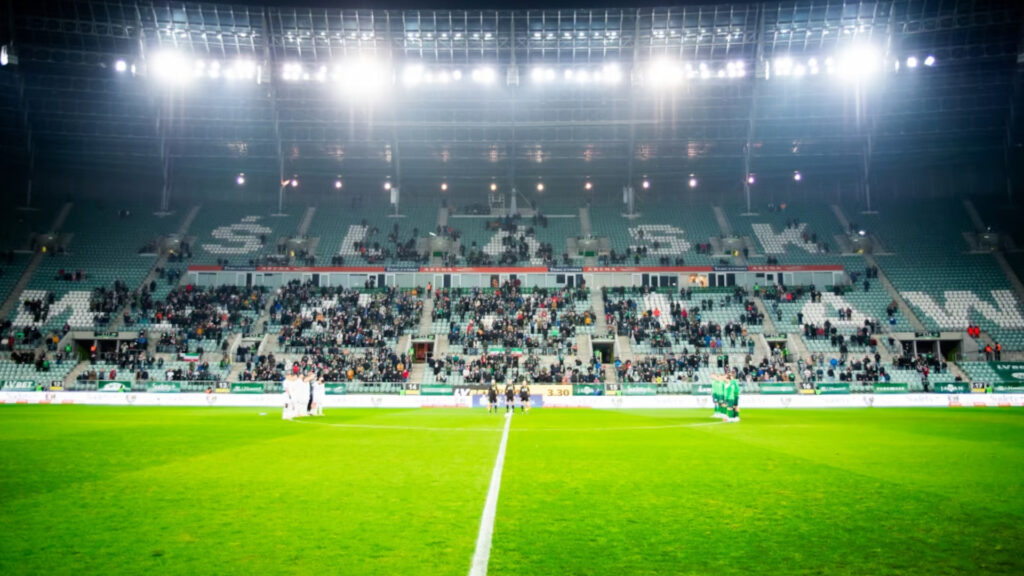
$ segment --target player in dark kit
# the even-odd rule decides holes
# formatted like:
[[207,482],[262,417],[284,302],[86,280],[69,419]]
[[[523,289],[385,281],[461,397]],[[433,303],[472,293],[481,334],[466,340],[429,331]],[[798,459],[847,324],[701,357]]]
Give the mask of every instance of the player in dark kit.
[[496,387],[496,384],[493,380],[487,392],[488,396],[488,412],[493,412],[497,413],[497,403],[498,391]]
[[523,383],[520,388],[519,392],[520,396],[520,401],[521,413],[524,413],[529,410],[529,406],[530,394],[529,389],[525,383]]
[[514,412],[515,390],[514,386],[510,383],[507,383],[505,391],[506,403],[506,414],[510,411]]

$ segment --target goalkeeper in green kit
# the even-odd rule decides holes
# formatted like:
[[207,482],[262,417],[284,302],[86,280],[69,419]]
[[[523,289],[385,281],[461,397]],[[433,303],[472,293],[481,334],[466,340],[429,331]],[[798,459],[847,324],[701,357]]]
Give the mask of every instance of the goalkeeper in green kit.
[[740,394],[740,386],[737,380],[733,378],[726,385],[726,407],[727,405],[726,421],[731,422],[740,422],[738,407],[738,403]]

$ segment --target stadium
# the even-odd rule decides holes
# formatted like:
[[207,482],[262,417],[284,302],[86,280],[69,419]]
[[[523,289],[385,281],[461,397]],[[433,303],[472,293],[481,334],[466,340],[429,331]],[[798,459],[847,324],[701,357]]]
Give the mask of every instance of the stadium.
[[0,239],[0,573],[674,574],[1020,574],[1024,569],[1024,151],[1024,5],[1006,0],[809,0],[591,6],[342,6],[317,0],[220,3],[100,0],[12,0],[0,9],[0,166],[4,179]]

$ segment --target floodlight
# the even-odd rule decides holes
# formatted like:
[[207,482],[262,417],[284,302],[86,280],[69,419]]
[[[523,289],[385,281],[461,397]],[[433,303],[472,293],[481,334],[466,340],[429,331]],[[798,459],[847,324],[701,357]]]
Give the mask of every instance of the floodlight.
[[793,70],[793,60],[788,57],[779,57],[774,60],[774,68],[773,72],[778,76],[788,76],[792,74]]
[[751,185],[755,184],[756,180],[754,173],[747,176],[747,182],[750,186]]
[[648,189],[650,188],[650,184],[649,180],[646,180],[646,179],[642,181],[642,185],[641,183],[643,189]]
[[541,182],[539,182],[536,187],[538,192],[540,192],[544,191],[544,184]]
[[127,65],[125,61],[120,59],[115,62],[115,70],[120,73],[124,73],[127,69]]
[[440,186],[441,191],[447,191],[448,187],[448,186],[446,182],[442,182]]
[[335,180],[334,184],[334,188],[339,190],[343,188],[343,184],[340,178]]
[[696,188],[698,185],[698,180],[692,173],[688,181],[688,184],[690,188]]
[[798,171],[794,171],[793,176],[794,181],[798,182],[802,181],[802,173]]
[[299,183],[299,181],[297,175],[291,179],[290,184],[291,187],[294,188],[298,187]]
[[866,231],[862,229],[858,231],[858,235],[862,237],[866,236]]
[[587,181],[584,185],[584,189],[589,191],[593,187],[591,182]]
[[244,185],[246,181],[244,173],[239,173],[236,178],[236,183],[239,187]]
[[391,77],[387,64],[368,57],[362,57],[345,61],[337,66],[334,73],[333,79],[337,80],[339,88],[349,95],[356,96],[369,96],[379,93],[389,82]]
[[936,60],[934,56],[933,55],[929,55],[925,58],[924,62],[925,66],[931,67],[934,66]]
[[531,78],[533,82],[540,82],[544,80],[544,70],[541,68],[533,68],[531,72]]
[[471,77],[473,81],[482,84],[493,84],[496,76],[493,68],[487,67],[480,67],[482,68],[477,68],[472,71]]
[[839,72],[845,80],[857,82],[867,81],[881,70],[883,63],[881,55],[875,47],[868,45],[862,45],[853,47],[840,57]]
[[221,73],[220,68],[220,63],[217,61],[215,61],[210,64],[208,73],[210,78],[215,79],[219,78]]
[[423,67],[420,65],[411,65],[404,68],[402,79],[403,83],[408,86],[413,86],[419,84],[423,79]]
[[461,70],[457,69],[452,72],[452,79],[456,81],[458,81],[462,79],[462,74]]
[[297,81],[301,79],[303,74],[302,64],[293,62],[284,64],[283,68],[282,79],[286,81]]
[[10,58],[9,49],[8,45],[4,44],[0,49],[0,66],[7,66],[10,62]]
[[180,54],[170,51],[165,51],[156,53],[151,60],[150,69],[156,79],[163,82],[170,83],[186,83],[191,76],[187,72],[187,65],[184,59]]
[[490,189],[492,192],[497,190],[497,184],[492,182],[490,185]]
[[907,68],[916,68],[918,65],[918,60],[915,56],[911,56],[907,58],[906,63]]
[[388,191],[392,189],[392,185],[390,181],[385,181],[383,185],[384,190]]
[[666,59],[658,59],[651,62],[648,71],[648,80],[650,85],[656,88],[662,88],[676,86],[681,84],[683,78],[682,71],[676,63]]
[[601,77],[604,82],[610,84],[618,84],[622,79],[622,72],[617,64],[609,64],[604,66],[601,73]]

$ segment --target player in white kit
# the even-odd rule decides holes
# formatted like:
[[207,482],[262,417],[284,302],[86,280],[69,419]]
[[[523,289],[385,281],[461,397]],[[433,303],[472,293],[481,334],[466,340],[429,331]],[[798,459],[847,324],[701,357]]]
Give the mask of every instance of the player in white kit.
[[297,379],[290,373],[285,376],[282,384],[284,401],[283,406],[282,418],[285,420],[292,420],[295,416],[295,399],[293,393]]
[[320,376],[316,375],[313,388],[313,410],[312,415],[317,416],[323,416],[323,405],[326,395],[325,384]]

